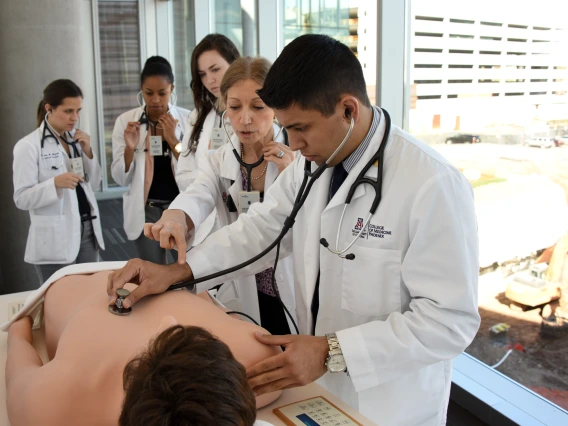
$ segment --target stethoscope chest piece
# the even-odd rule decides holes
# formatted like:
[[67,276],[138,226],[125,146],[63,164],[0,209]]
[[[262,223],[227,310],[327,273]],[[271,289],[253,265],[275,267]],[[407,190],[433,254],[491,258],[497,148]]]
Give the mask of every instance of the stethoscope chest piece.
[[118,297],[114,305],[109,305],[108,310],[112,313],[116,315],[123,316],[128,315],[132,312],[132,308],[124,308],[123,303],[124,299],[129,296],[130,292],[123,288],[121,288],[116,290]]

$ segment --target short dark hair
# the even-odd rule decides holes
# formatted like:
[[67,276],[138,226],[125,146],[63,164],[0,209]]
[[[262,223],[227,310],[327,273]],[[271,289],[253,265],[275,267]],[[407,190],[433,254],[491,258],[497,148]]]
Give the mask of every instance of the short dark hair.
[[130,361],[125,368],[123,376],[125,396],[119,422],[119,426],[252,426],[256,417],[256,402],[247,378],[245,369],[233,356],[227,345],[216,338],[207,331],[199,327],[176,325],[167,329],[151,342],[147,350]]
[[371,106],[366,90],[366,85],[360,63],[351,50],[340,42],[326,35],[314,34],[307,34],[297,38],[287,45],[271,67],[263,87],[258,93],[266,105],[275,109],[286,109],[295,104],[304,109],[317,110],[328,118],[335,111],[335,107],[342,95],[349,94],[355,96],[367,107]]
[[152,76],[160,76],[165,78],[170,84],[174,84],[174,77],[171,65],[168,60],[160,56],[152,56],[146,60],[144,67],[141,74],[141,84],[144,84],[145,79]]

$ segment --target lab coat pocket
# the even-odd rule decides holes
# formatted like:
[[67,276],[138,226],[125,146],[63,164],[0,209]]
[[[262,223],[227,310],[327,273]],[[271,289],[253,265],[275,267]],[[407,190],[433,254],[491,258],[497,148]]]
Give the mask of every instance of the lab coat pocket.
[[400,312],[401,308],[400,293],[401,265],[401,252],[396,250],[369,248],[356,245],[349,251],[355,255],[355,260],[344,260],[342,287],[342,295],[341,308],[356,314],[377,317],[384,316],[396,311]]
[[43,263],[52,262],[54,263],[67,261],[69,246],[69,237],[66,228],[66,223],[67,217],[64,215],[31,215],[31,223],[30,232],[33,243],[33,248],[30,252],[31,259],[31,263]]

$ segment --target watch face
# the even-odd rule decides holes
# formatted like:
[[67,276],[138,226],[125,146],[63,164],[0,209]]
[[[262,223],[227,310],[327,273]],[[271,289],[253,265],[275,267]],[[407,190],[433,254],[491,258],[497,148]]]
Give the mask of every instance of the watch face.
[[332,355],[329,360],[327,365],[328,369],[331,373],[343,372],[346,368],[346,364],[343,355],[337,354],[336,355]]

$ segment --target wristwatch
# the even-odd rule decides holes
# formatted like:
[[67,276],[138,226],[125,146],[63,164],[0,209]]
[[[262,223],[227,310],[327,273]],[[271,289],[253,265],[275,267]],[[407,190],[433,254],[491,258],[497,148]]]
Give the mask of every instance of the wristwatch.
[[327,369],[330,373],[334,373],[347,372],[347,368],[345,360],[343,355],[341,349],[336,333],[329,334],[325,334],[328,341],[329,348],[330,348],[328,357],[325,363]]

